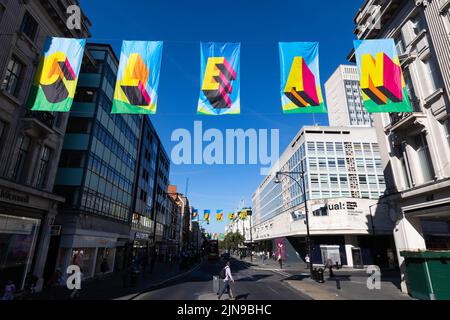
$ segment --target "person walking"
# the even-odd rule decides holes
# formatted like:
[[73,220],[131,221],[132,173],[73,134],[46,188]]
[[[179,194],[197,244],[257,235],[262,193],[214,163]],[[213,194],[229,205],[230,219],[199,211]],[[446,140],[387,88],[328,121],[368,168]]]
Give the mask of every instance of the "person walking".
[[278,263],[279,261],[280,269],[282,269],[282,258],[281,254],[279,254],[277,259]]
[[230,261],[229,260],[226,264],[226,265],[224,268],[225,276],[224,281],[224,285],[218,297],[219,301],[226,290],[229,296],[230,300],[234,299],[230,284],[230,283],[234,283],[234,280],[232,276],[230,265],[231,265]]
[[327,259],[325,264],[325,268],[328,268],[329,270],[329,275],[330,277],[334,277],[333,270],[332,272],[333,264],[331,259]]
[[309,269],[310,267],[310,259],[309,254],[306,254],[305,259],[306,264],[306,268]]
[[4,289],[4,293],[2,299],[3,300],[5,300],[10,301],[14,299],[14,294],[16,290],[16,288],[14,284],[11,280],[9,280],[6,285]]

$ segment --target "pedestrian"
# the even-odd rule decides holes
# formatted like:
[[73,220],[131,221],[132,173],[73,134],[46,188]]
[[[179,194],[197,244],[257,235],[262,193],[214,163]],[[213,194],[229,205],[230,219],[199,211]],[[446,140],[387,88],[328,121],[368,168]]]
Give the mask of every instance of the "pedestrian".
[[280,267],[281,270],[282,268],[282,258],[281,254],[279,254],[277,259],[279,263]]
[[220,300],[223,294],[224,294],[226,290],[229,296],[230,300],[234,299],[230,284],[235,282],[232,276],[230,265],[231,265],[230,261],[228,261],[225,266],[223,272],[225,273],[223,282],[224,280],[224,285],[219,295],[218,299]]
[[332,269],[333,268],[333,264],[331,259],[327,259],[325,264],[325,268],[328,268],[329,270],[329,276],[332,277],[334,276]]
[[9,280],[6,285],[4,289],[4,293],[2,299],[3,300],[5,300],[10,301],[14,299],[14,295],[16,288],[14,284],[11,280]]
[[109,271],[109,267],[108,262],[106,257],[103,257],[101,264],[101,279],[103,279],[104,278],[106,273]]
[[305,259],[306,264],[306,268],[310,268],[310,259],[309,254],[306,254]]
[[266,260],[266,253],[264,250],[262,253],[262,262],[264,266],[266,263],[265,264]]

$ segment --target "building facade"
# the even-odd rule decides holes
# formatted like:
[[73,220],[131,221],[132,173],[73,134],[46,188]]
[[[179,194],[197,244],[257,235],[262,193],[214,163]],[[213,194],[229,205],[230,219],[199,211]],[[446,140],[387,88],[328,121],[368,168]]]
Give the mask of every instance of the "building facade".
[[[140,136],[139,159],[135,184],[133,212],[130,239],[133,244],[133,252],[132,256],[136,259],[148,264],[152,253],[151,248],[154,244],[154,240],[161,242],[167,233],[167,228],[172,224],[172,207],[167,196],[160,193],[164,190],[167,190],[167,186],[169,177],[170,165],[165,151],[149,117],[144,116]],[[155,218],[155,213],[159,216],[157,226],[154,225]],[[172,237],[169,241],[173,241]]]
[[92,58],[83,61],[73,106],[69,118],[54,188],[54,192],[66,198],[66,202],[60,208],[55,223],[61,226],[61,233],[52,237],[46,268],[46,275],[50,277],[56,266],[65,271],[68,265],[77,264],[81,266],[85,278],[90,278],[101,272],[102,261],[106,261],[110,272],[122,268],[126,254],[126,245],[129,241],[133,199],[133,187],[136,175],[138,160],[138,151],[141,123],[141,116],[117,115],[111,114],[112,102],[118,65],[118,59],[109,45],[88,44],[86,49]]
[[[377,251],[382,255],[380,263],[387,266],[393,250],[392,235],[390,235],[391,222],[387,216],[376,216],[371,210],[385,190],[385,183],[381,163],[381,158],[375,132],[372,128],[356,127],[308,127],[303,128],[292,141],[280,158],[278,164],[274,166],[253,195],[253,239],[257,241],[268,240],[277,241],[285,247],[292,246],[302,258],[306,254],[305,239],[306,234],[304,201],[305,197],[300,172],[305,171],[306,196],[314,250],[311,258],[313,263],[323,263],[323,252],[331,249],[322,246],[331,246],[340,253],[340,263],[352,266],[357,254],[361,257],[360,263],[365,265],[374,263],[375,250],[371,238],[376,236],[380,245]],[[291,178],[285,175],[275,176],[278,171],[291,173]],[[272,245],[272,250],[278,248]]]
[[6,281],[11,280],[19,290],[23,288],[26,275],[30,273],[38,278],[37,291],[41,290],[44,281],[43,276],[52,227],[57,213],[58,205],[64,202],[64,198],[53,193],[53,187],[62,146],[68,115],[64,113],[33,112],[24,107],[26,102],[46,38],[52,36],[85,38],[89,37],[90,21],[83,15],[81,30],[69,30],[66,25],[67,16],[66,11],[67,6],[78,3],[75,1],[4,1],[0,2],[0,71],[1,82],[0,95],[0,281],[0,288],[4,287]]
[[327,105],[329,114],[329,126],[373,126],[373,116],[364,109],[360,86],[358,70],[356,66],[352,65],[340,65],[326,82],[325,85]]
[[[398,257],[402,273],[402,290],[407,292],[407,280],[401,251],[432,250],[450,250],[449,226],[450,210],[450,72],[450,2],[445,0],[411,1],[379,1],[367,0],[355,16],[355,34],[361,39],[394,38],[398,50],[406,84],[413,107],[413,113],[377,114],[374,120],[382,155],[383,171],[385,172],[388,194],[383,200],[389,208],[389,212],[395,222],[394,235]],[[371,9],[375,5],[379,6],[381,28],[372,28],[369,22],[374,20]]]

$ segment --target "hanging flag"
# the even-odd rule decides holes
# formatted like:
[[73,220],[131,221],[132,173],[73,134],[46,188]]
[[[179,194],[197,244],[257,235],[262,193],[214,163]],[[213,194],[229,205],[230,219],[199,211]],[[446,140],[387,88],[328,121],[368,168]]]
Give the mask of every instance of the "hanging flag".
[[222,221],[223,215],[223,210],[219,209],[218,208],[216,215],[216,220],[218,221]]
[[214,233],[213,238],[213,239],[218,240],[219,236],[219,234],[218,233]]
[[207,43],[200,43],[201,51],[201,88],[197,114],[210,115],[240,114],[240,43],[215,43],[211,42]]
[[243,210],[240,212],[240,216],[241,220],[245,220],[247,217],[247,210]]
[[192,220],[196,219],[198,216],[198,209],[193,209],[192,214]]
[[34,111],[69,112],[71,108],[74,98],[85,47],[86,39],[56,38],[48,38],[34,78],[30,93],[26,105]]
[[234,220],[235,216],[235,214],[234,213],[230,213],[229,216],[229,220],[232,221]]
[[402,71],[401,66],[395,44],[393,39],[379,39],[377,40],[358,40],[354,41],[355,54],[359,72],[360,80],[360,85],[362,93],[364,107],[369,113],[392,112],[412,112],[412,109]]
[[129,114],[156,114],[158,91],[163,42],[159,41],[123,41],[120,60],[112,109],[112,113]]
[[316,42],[280,42],[279,46],[281,70],[281,96],[283,112],[286,114],[309,113],[327,113],[322,93],[319,71],[319,44]]
[[210,220],[210,215],[211,211],[206,209],[204,211],[204,220],[209,222]]

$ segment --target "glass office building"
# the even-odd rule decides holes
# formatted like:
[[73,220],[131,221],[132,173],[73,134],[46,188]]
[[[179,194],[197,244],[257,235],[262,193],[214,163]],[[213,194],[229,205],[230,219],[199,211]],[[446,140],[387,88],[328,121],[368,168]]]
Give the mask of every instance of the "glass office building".
[[46,271],[49,276],[56,266],[64,269],[68,264],[79,263],[83,268],[85,277],[90,277],[100,272],[100,264],[106,259],[110,271],[121,268],[125,258],[126,244],[129,239],[130,224],[132,219],[133,187],[137,170],[138,150],[142,116],[111,115],[112,102],[118,66],[118,61],[110,45],[87,44],[87,57],[83,62],[74,103],[69,118],[55,185],[55,192],[65,197],[66,201],[60,210],[55,223],[62,226],[60,235],[52,237]]
[[[386,215],[371,221],[372,213],[370,207],[375,206],[380,196],[384,194],[386,188],[378,145],[374,130],[369,127],[328,127],[310,126],[302,129],[281,156],[278,164],[263,181],[252,196],[254,217],[253,236],[257,241],[279,241],[283,238],[287,249],[288,241],[301,254],[305,255],[305,193],[308,206],[311,233],[313,237],[315,249],[312,259],[316,263],[322,262],[324,252],[338,251],[339,263],[350,265],[355,261],[368,264],[373,262],[372,256],[374,252],[368,237],[371,233],[370,226],[376,226],[381,235],[390,234],[391,223]],[[389,239],[385,238],[378,240],[385,249],[384,254],[387,262],[388,250],[392,240],[390,235]],[[304,173],[306,193],[303,192],[302,170]],[[277,171],[288,173],[288,176],[283,174],[276,178]]]

